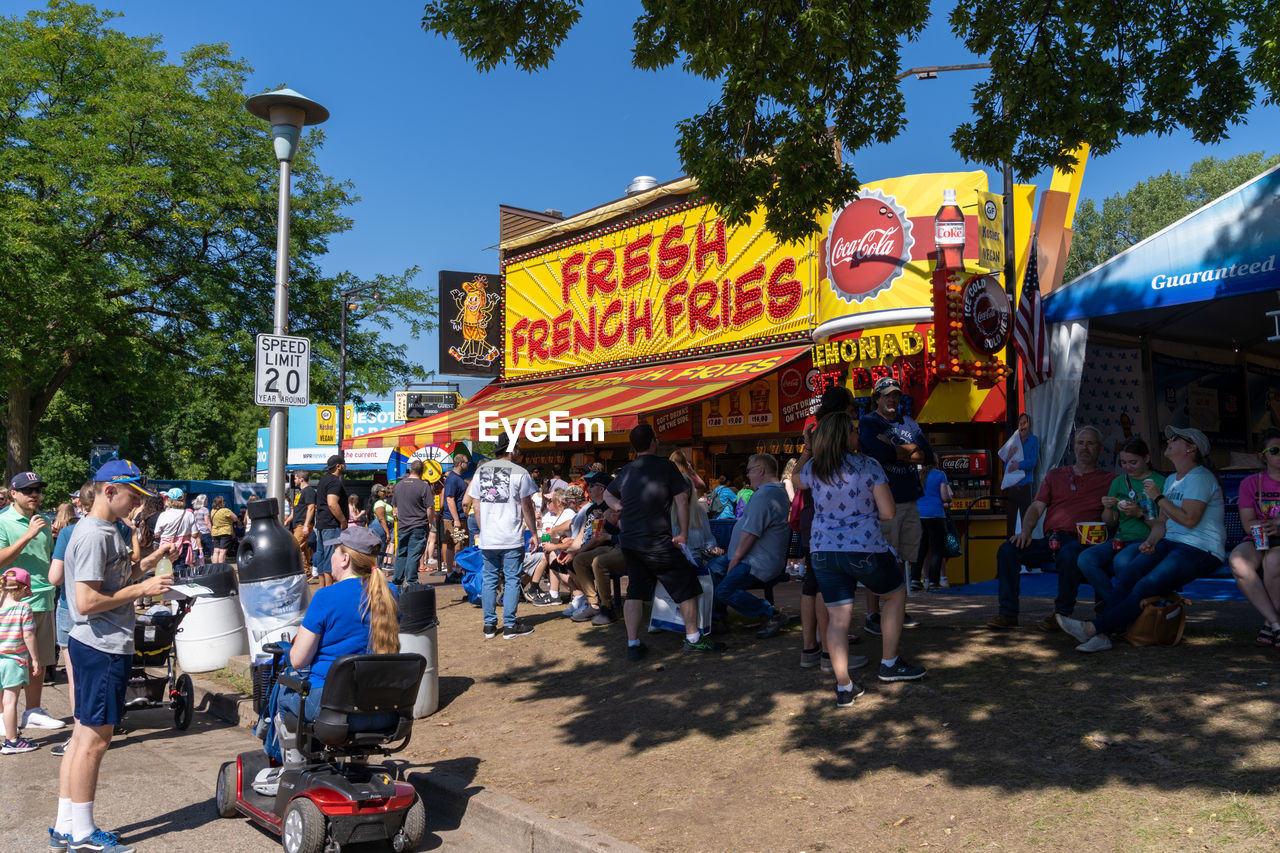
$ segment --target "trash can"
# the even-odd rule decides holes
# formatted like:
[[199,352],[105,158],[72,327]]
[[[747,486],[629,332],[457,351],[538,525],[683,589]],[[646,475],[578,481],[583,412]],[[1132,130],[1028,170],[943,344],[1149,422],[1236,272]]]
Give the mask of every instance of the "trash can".
[[400,653],[415,653],[423,656],[426,662],[413,712],[414,718],[421,718],[433,714],[438,708],[439,701],[436,596],[435,586],[410,585],[399,595],[400,623]]
[[179,667],[185,672],[196,673],[214,671],[225,667],[233,656],[244,654],[248,651],[244,620],[238,599],[234,566],[226,562],[189,567],[175,574],[175,582],[197,584],[210,588],[212,595],[196,597],[179,625],[174,642]]
[[303,572],[301,555],[291,535],[278,522],[278,502],[273,498],[248,504],[249,528],[238,549],[239,601],[243,612],[250,657],[255,665],[268,656],[262,648],[267,642],[292,641],[303,618],[306,578]]

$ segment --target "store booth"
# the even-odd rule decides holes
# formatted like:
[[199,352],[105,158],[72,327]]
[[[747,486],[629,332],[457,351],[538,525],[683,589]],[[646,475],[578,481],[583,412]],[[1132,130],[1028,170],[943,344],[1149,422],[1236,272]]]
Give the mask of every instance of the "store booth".
[[[496,436],[498,417],[521,430],[524,465],[568,473],[597,461],[614,471],[631,457],[626,433],[643,419],[654,426],[665,449],[682,449],[708,483],[717,475],[739,478],[753,452],[775,453],[781,467],[802,449],[802,431],[825,388],[846,384],[864,411],[875,380],[890,374],[903,383],[905,411],[922,423],[957,491],[956,512],[966,516],[972,533],[995,534],[971,549],[968,572],[974,581],[994,576],[994,550],[1005,523],[993,500],[1000,478],[995,452],[1007,435],[1005,350],[1012,330],[1012,303],[1004,292],[999,196],[990,196],[984,171],[916,175],[865,184],[857,199],[821,219],[817,232],[797,242],[784,242],[768,231],[761,211],[737,227],[728,223],[688,179],[667,183],[560,221],[543,223],[501,241],[504,306],[501,376],[454,411],[350,439],[343,448],[449,446]],[[1025,268],[1035,187],[1015,188],[1017,279]],[[936,226],[946,189],[956,192],[959,231]],[[934,237],[945,233],[961,241],[945,255]],[[960,564],[947,567],[954,582],[965,578]]]
[[[1194,427],[1206,433],[1213,447],[1212,460],[1222,473],[1228,504],[1229,536],[1238,539],[1241,531],[1231,528],[1237,487],[1246,470],[1257,468],[1256,441],[1263,428],[1280,427],[1280,281],[1280,170],[1279,166],[1242,185],[1053,292],[1045,298],[1046,320],[1051,321],[1055,379],[1030,391],[1031,412],[1041,413],[1046,423],[1096,426],[1104,433],[1103,465],[1113,465],[1117,446],[1132,434],[1146,438],[1158,468],[1162,429],[1169,424]],[[1053,465],[1065,449],[1062,440],[1042,454],[1041,466]]]

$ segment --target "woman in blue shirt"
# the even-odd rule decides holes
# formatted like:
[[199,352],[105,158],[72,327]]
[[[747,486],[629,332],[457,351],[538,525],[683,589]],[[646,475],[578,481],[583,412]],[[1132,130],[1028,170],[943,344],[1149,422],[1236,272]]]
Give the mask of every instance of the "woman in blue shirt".
[[1176,471],[1166,479],[1163,490],[1151,479],[1144,480],[1143,489],[1160,511],[1147,539],[1140,546],[1141,555],[1120,569],[1114,585],[1116,598],[1098,618],[1089,623],[1056,614],[1061,628],[1081,642],[1078,651],[1093,652],[1112,648],[1108,634],[1122,632],[1140,613],[1143,598],[1166,595],[1195,579],[1212,575],[1224,562],[1226,541],[1223,492],[1216,476],[1206,465],[1210,447],[1207,437],[1198,429],[1166,426],[1166,455]]
[[1026,475],[1021,481],[1005,490],[1007,501],[1007,528],[1009,537],[1016,533],[1017,521],[1023,517],[1035,494],[1034,483],[1039,451],[1039,438],[1032,433],[1032,420],[1028,414],[1022,413],[1017,420],[1017,433],[1022,449],[1022,459],[1007,465],[1007,471],[1022,471]]
[[931,590],[947,585],[943,569],[946,557],[946,514],[953,496],[945,474],[937,466],[937,459],[932,449],[926,449],[924,462],[920,475],[924,495],[916,502],[922,526],[921,546],[919,556],[911,565],[911,589],[916,592],[925,589],[925,582]]

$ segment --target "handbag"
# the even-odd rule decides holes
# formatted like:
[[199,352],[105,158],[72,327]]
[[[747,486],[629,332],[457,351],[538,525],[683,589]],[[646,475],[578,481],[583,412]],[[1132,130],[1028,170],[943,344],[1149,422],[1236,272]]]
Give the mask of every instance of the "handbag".
[[945,543],[944,541],[945,557],[948,559],[963,556],[963,549],[961,536],[956,525],[948,513],[945,517],[944,532]]
[[1142,600],[1140,604],[1140,614],[1129,627],[1125,637],[1130,644],[1136,646],[1165,645],[1174,646],[1181,641],[1185,627],[1190,602],[1175,592],[1164,596],[1154,596]]

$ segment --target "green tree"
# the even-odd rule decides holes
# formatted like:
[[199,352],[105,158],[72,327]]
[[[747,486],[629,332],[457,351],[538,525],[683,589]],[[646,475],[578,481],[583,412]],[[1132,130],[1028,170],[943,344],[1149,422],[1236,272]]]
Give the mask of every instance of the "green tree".
[[[720,97],[701,114],[679,122],[677,148],[683,168],[698,180],[702,191],[736,223],[762,204],[767,207],[769,227],[784,238],[799,238],[813,231],[819,213],[849,199],[859,186],[854,166],[843,154],[895,139],[904,128],[900,46],[921,34],[931,15],[929,0],[895,0],[861,5],[841,0],[642,0],[644,12],[634,24],[634,67],[650,71],[680,62],[685,71],[720,84]],[[952,133],[953,148],[966,158],[993,167],[1010,161],[1024,180],[1051,166],[1071,166],[1070,152],[1087,142],[1098,155],[1114,149],[1124,137],[1188,128],[1201,143],[1219,142],[1261,94],[1272,104],[1280,93],[1280,11],[1263,0],[1152,0],[1144,4],[1082,3],[1048,0],[957,0],[948,21],[968,50],[993,64],[989,78],[973,86],[973,118]],[[530,73],[546,66],[581,15],[582,0],[435,0],[424,5],[423,29],[456,40],[463,55],[485,71],[507,61]]]
[[[240,455],[224,446],[199,443],[209,427],[232,432],[251,449],[253,421],[265,422],[265,414],[251,406],[253,334],[269,330],[274,268],[277,170],[266,125],[243,110],[247,63],[231,58],[225,45],[199,45],[170,63],[154,37],[133,38],[107,26],[114,14],[66,0],[53,0],[46,9],[0,20],[0,271],[0,383],[9,473],[28,467],[38,427],[60,392],[89,395],[60,403],[60,437],[82,441],[82,433],[62,430],[88,402],[93,434],[114,441],[141,440],[124,412],[102,417],[117,398],[141,406],[156,433],[137,456],[160,463],[159,473],[194,471],[240,473]],[[325,176],[315,161],[325,136],[311,128],[294,163],[291,241],[291,332],[313,338],[312,393],[322,399],[335,397],[339,291],[361,281],[349,273],[327,278],[318,266],[331,237],[353,226],[343,211],[357,200],[351,184]],[[379,392],[403,381],[426,378],[404,349],[380,343],[376,330],[398,317],[416,335],[429,325],[434,300],[411,286],[416,270],[376,278],[382,310],[348,335],[348,361],[357,400],[362,390]],[[53,443],[45,450],[53,460],[89,451]]]
[[1073,279],[1247,181],[1280,162],[1280,155],[1267,156],[1264,152],[1254,152],[1222,160],[1210,157],[1197,161],[1184,173],[1167,172],[1137,183],[1127,191],[1107,197],[1099,208],[1091,199],[1080,203],[1073,225],[1074,235],[1064,274],[1065,282]]

